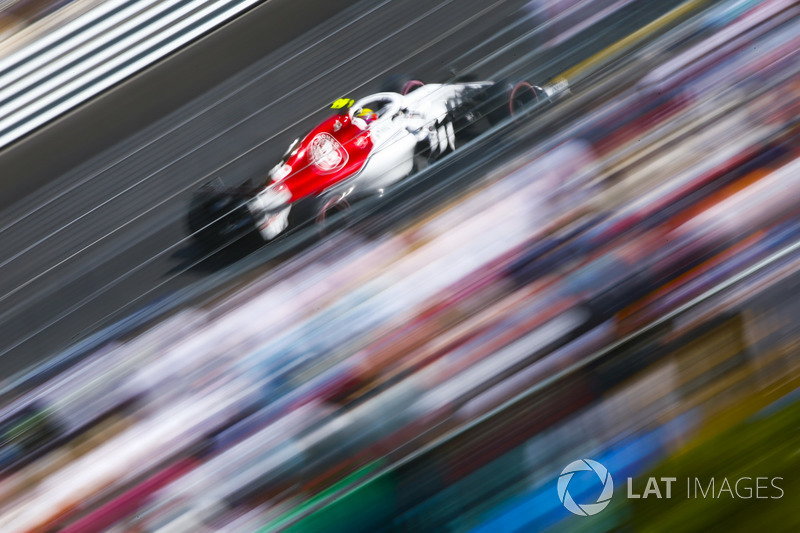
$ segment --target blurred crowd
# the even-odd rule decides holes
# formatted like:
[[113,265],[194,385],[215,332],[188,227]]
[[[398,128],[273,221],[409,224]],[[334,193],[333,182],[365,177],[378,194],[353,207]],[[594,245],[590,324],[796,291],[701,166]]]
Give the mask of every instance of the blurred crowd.
[[[765,435],[785,435],[797,444],[800,329],[796,326],[800,227],[800,11],[791,1],[724,2],[704,14],[697,31],[680,45],[651,51],[635,68],[637,85],[609,96],[570,130],[558,132],[485,176],[477,187],[420,220],[379,237],[340,232],[212,304],[179,312],[131,338],[110,343],[67,370],[17,394],[0,411],[0,529],[4,531],[345,531],[522,531],[589,527],[565,510],[556,496],[555,481],[563,466],[580,457],[595,457],[621,480],[651,472],[746,471],[748,467],[796,474],[799,457]],[[707,529],[710,525],[752,529],[743,515],[761,513],[755,500],[731,513],[729,501],[661,503],[616,498],[591,529]],[[795,476],[784,488],[788,498],[768,508],[779,530],[799,530],[790,495],[800,489]]]

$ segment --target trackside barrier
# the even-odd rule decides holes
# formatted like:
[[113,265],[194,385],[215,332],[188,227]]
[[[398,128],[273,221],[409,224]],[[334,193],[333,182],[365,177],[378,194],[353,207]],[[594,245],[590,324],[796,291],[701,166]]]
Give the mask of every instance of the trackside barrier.
[[109,0],[33,43],[0,60],[0,149],[147,67],[201,36],[252,8],[264,0]]

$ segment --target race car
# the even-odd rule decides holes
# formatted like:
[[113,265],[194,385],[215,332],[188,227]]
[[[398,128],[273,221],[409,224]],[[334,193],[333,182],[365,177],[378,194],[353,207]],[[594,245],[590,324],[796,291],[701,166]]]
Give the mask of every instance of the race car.
[[301,139],[294,140],[281,159],[269,172],[266,182],[254,186],[224,187],[208,183],[195,193],[188,215],[188,229],[197,240],[208,245],[220,246],[250,232],[256,232],[265,241],[273,240],[292,226],[310,220],[323,221],[328,212],[346,207],[359,198],[383,194],[385,190],[413,173],[423,164],[428,164],[456,149],[466,139],[475,134],[475,126],[483,122],[491,124],[513,115],[526,104],[553,98],[552,92],[524,82],[515,84],[487,81],[473,81],[445,84],[426,84],[410,78],[397,76],[386,81],[383,91],[360,99],[340,98],[331,105],[336,112]]

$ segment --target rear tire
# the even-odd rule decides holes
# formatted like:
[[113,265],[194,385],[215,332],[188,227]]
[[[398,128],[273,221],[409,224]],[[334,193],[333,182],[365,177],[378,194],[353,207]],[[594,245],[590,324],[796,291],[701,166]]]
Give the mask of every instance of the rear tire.
[[536,87],[526,82],[520,82],[513,84],[505,81],[497,83],[488,89],[487,93],[487,97],[483,104],[485,111],[484,113],[492,126],[510,117],[513,118],[518,115],[524,108],[535,103],[539,100],[539,93]]
[[539,99],[539,95],[536,87],[529,83],[524,81],[518,83],[513,87],[509,96],[509,115],[513,118],[521,112],[527,106],[537,103]]

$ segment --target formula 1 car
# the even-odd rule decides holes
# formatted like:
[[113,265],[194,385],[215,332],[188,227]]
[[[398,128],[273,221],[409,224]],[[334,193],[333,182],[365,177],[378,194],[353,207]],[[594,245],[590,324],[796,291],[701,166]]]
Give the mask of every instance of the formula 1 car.
[[493,124],[513,114],[523,106],[553,96],[548,91],[526,83],[511,84],[482,81],[446,84],[425,84],[413,79],[398,76],[388,79],[383,91],[355,101],[348,98],[337,99],[332,106],[338,113],[321,123],[302,139],[294,140],[281,160],[269,172],[267,182],[256,186],[222,187],[208,183],[195,193],[188,213],[188,229],[197,240],[208,245],[220,246],[250,232],[256,232],[266,241],[272,240],[292,226],[311,219],[324,220],[326,213],[347,207],[356,199],[372,195],[382,195],[385,189],[412,174],[422,164],[427,164],[454,150],[474,132],[475,127],[479,122]]

